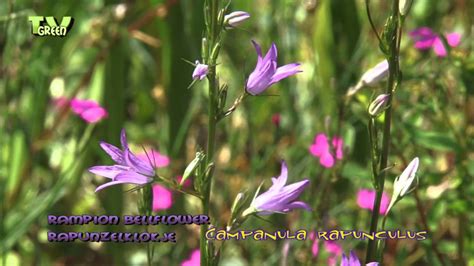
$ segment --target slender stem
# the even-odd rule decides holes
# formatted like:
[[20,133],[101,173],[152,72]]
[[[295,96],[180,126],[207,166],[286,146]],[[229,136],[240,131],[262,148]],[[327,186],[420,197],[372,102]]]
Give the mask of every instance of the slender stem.
[[[208,134],[207,139],[206,162],[205,167],[207,167],[213,163],[216,143],[216,133],[218,98],[217,100],[218,85],[216,75],[216,67],[217,53],[214,53],[214,50],[218,44],[219,32],[218,24],[219,0],[206,1],[209,6],[205,7],[206,12],[211,12],[207,14],[210,19],[210,26],[206,34],[209,41],[209,45],[210,51],[206,52],[210,55],[209,62],[205,62],[209,65],[208,79],[209,83],[209,89],[208,93],[209,97],[208,108]],[[213,171],[208,172],[204,178],[204,182],[205,186],[202,190],[203,199],[202,197],[203,214],[209,216],[209,209],[211,192]],[[202,224],[200,230],[200,239],[201,265],[209,265],[210,262],[208,246],[206,240],[206,232],[208,229],[208,225]]]
[[[386,93],[389,95],[387,104],[388,108],[385,112],[385,116],[383,129],[382,146],[382,150],[380,160],[379,175],[375,176],[377,185],[376,188],[376,197],[372,214],[370,228],[370,232],[373,233],[377,231],[378,227],[379,213],[386,175],[386,171],[381,171],[387,167],[391,138],[392,99],[393,93],[398,85],[399,81],[399,77],[398,38],[399,38],[398,31],[399,24],[398,21],[399,17],[398,10],[398,0],[394,0],[392,3],[392,8],[391,23],[389,23],[388,27],[392,27],[390,32],[389,41],[389,52],[388,56],[389,68],[389,75]],[[366,258],[366,263],[371,262],[376,260],[377,249],[376,240],[369,240]]]

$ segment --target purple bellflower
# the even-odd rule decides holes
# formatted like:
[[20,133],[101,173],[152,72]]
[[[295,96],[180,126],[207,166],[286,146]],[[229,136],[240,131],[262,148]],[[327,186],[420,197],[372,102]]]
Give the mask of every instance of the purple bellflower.
[[208,65],[204,64],[201,64],[197,59],[195,63],[196,65],[196,66],[193,72],[192,77],[195,80],[200,79],[198,80],[203,80],[206,76],[208,73],[208,69],[209,71]]
[[297,208],[302,208],[307,210],[311,210],[309,205],[301,201],[295,201],[303,191],[306,186],[310,184],[308,179],[288,185],[286,185],[288,174],[287,164],[282,160],[281,173],[278,178],[273,177],[272,180],[273,183],[269,190],[254,198],[248,209],[244,211],[243,216],[253,213],[257,213],[261,215],[269,215],[273,213],[286,213]]
[[[356,252],[350,251],[350,256],[348,257],[344,254],[342,254],[341,263],[340,265],[343,266],[361,266],[359,259],[355,253]],[[367,263],[366,266],[377,266],[380,264],[377,262],[369,262],[371,263]]]
[[141,185],[149,183],[153,180],[155,173],[154,169],[149,162],[141,159],[132,153],[129,148],[127,141],[125,130],[122,128],[121,135],[121,141],[122,149],[105,142],[100,143],[101,148],[112,158],[116,164],[109,166],[94,166],[89,168],[89,172],[112,179],[111,181],[96,188],[95,192],[96,192],[110,186],[114,185],[127,183]]
[[266,57],[262,57],[262,53],[261,48],[255,41],[252,41],[257,53],[258,58],[256,66],[253,72],[249,76],[246,86],[246,90],[249,94],[254,95],[260,94],[273,84],[283,79],[296,74],[303,71],[299,69],[300,63],[294,63],[288,64],[277,68],[277,46],[273,43],[271,47],[265,56]]

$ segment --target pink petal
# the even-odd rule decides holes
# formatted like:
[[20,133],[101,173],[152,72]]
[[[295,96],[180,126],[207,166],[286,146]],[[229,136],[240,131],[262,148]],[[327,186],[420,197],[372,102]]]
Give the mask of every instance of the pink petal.
[[314,257],[318,256],[319,250],[319,246],[318,239],[316,239],[313,243],[311,250],[313,257]]
[[315,138],[314,142],[310,147],[310,151],[313,155],[318,157],[324,154],[329,152],[329,147],[328,140],[325,134],[323,133],[319,133]]
[[186,260],[181,263],[181,266],[200,266],[200,251],[201,250],[197,249],[193,251],[192,254],[190,258]]
[[336,158],[340,160],[343,158],[343,142],[342,138],[336,136],[334,137],[333,138],[332,143],[336,151]]
[[337,256],[341,256],[343,251],[341,245],[334,241],[330,241],[330,240],[324,242],[324,246],[327,252],[331,253],[333,255]]
[[437,37],[434,42],[433,47],[435,53],[440,57],[445,57],[447,55],[447,51],[443,43],[439,37]]
[[[374,190],[364,189],[360,189],[357,194],[357,203],[360,208],[364,209],[368,209],[372,211],[374,206],[374,202],[376,197],[376,191]],[[385,215],[386,212],[389,204],[390,199],[389,198],[385,192],[383,192],[382,195],[381,203],[379,213],[383,215]]]
[[90,108],[99,107],[100,105],[96,102],[92,100],[83,100],[75,98],[73,99],[72,99],[70,103],[72,111],[75,113],[80,115],[81,113]]
[[[185,187],[185,188],[190,186],[191,184],[191,182],[190,177],[184,182],[183,187]],[[177,176],[176,178],[178,183],[181,183],[181,181],[183,177],[181,176]]]
[[152,166],[156,168],[160,168],[168,166],[170,164],[170,160],[168,156],[163,155],[156,150],[152,149],[150,151],[144,152],[137,154],[137,157],[144,161],[148,161],[147,162],[151,161]]
[[69,105],[69,99],[65,97],[58,97],[53,99],[53,103],[56,108],[62,108],[68,105]]
[[461,38],[461,34],[457,33],[450,33],[446,35],[446,37],[448,44],[452,47],[456,47],[460,44]]
[[320,158],[320,163],[323,167],[328,168],[332,168],[334,165],[334,159],[332,155],[328,152],[325,152]]
[[172,199],[172,195],[171,191],[160,185],[154,185],[153,188],[153,211],[165,210],[170,208],[172,205],[173,200]]
[[108,115],[107,111],[103,108],[99,106],[100,107],[95,107],[88,109],[84,111],[80,114],[81,118],[87,122],[88,123],[94,123],[98,122],[104,118],[108,116]]

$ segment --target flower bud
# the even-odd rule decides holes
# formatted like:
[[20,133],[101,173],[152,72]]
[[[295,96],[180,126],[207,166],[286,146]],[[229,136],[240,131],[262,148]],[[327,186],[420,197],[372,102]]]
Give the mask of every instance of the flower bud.
[[395,179],[393,193],[391,201],[387,210],[387,212],[402,198],[412,190],[408,190],[412,187],[412,184],[415,179],[419,164],[419,158],[415,157],[409,164],[405,169],[400,176]]
[[351,96],[358,92],[361,89],[366,86],[374,86],[381,80],[387,76],[389,72],[389,65],[387,60],[383,60],[383,61],[379,63],[375,66],[372,68],[368,70],[363,74],[358,82],[355,86],[352,86],[348,89],[347,96]]
[[375,100],[369,105],[368,112],[372,117],[376,117],[378,116],[385,110],[387,102],[388,102],[389,96],[388,94],[382,94],[378,96],[377,96]]
[[227,28],[234,28],[241,24],[241,23],[249,18],[250,18],[250,14],[246,12],[242,11],[236,11],[224,16],[224,24],[226,27]]
[[192,78],[195,80],[200,79],[198,80],[203,80],[206,76],[208,73],[208,65],[202,64],[201,64],[197,59],[195,63],[196,65],[194,72],[193,70]]
[[383,60],[383,61],[379,63],[375,66],[364,73],[361,78],[359,82],[363,83],[363,85],[368,86],[373,86],[377,84],[377,83],[388,75],[389,71],[389,65],[387,60]]
[[400,0],[399,3],[399,11],[402,16],[406,16],[409,11],[413,1],[411,0]]

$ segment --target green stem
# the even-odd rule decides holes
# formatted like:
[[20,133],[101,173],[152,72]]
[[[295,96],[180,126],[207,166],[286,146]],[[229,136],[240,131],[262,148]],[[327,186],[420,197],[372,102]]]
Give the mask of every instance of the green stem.
[[[210,55],[207,63],[209,67],[208,77],[209,85],[209,89],[208,93],[209,97],[208,108],[208,134],[207,139],[206,162],[205,166],[206,168],[213,163],[216,143],[216,131],[218,99],[217,100],[218,85],[216,75],[216,64],[218,53],[214,53],[214,50],[218,44],[219,34],[218,20],[219,4],[219,0],[210,0],[205,3],[208,7],[205,7],[206,12],[210,12],[210,14],[206,14],[210,20],[210,27],[207,29],[206,36],[209,41],[209,50],[205,52]],[[210,171],[204,175],[204,186],[202,190],[202,198],[203,214],[209,216],[209,209],[212,183],[213,171]],[[208,229],[208,224],[202,224],[200,230],[200,241],[201,265],[209,265],[210,262],[208,246],[206,240],[206,233]]]
[[[385,112],[385,116],[383,129],[382,150],[378,175],[373,177],[377,179],[376,198],[375,200],[371,218],[370,231],[372,233],[377,231],[378,227],[379,213],[386,175],[386,171],[381,171],[387,168],[389,152],[391,140],[391,129],[392,107],[392,99],[393,93],[398,85],[399,73],[398,43],[399,33],[398,29],[399,25],[398,21],[399,17],[398,10],[398,0],[394,0],[392,3],[392,18],[391,25],[387,26],[392,28],[389,35],[385,40],[389,40],[389,53],[388,57],[389,67],[389,75],[386,93],[389,95],[387,104],[388,108]],[[377,243],[375,239],[373,240],[369,240],[366,258],[366,263],[376,261],[377,253]]]

